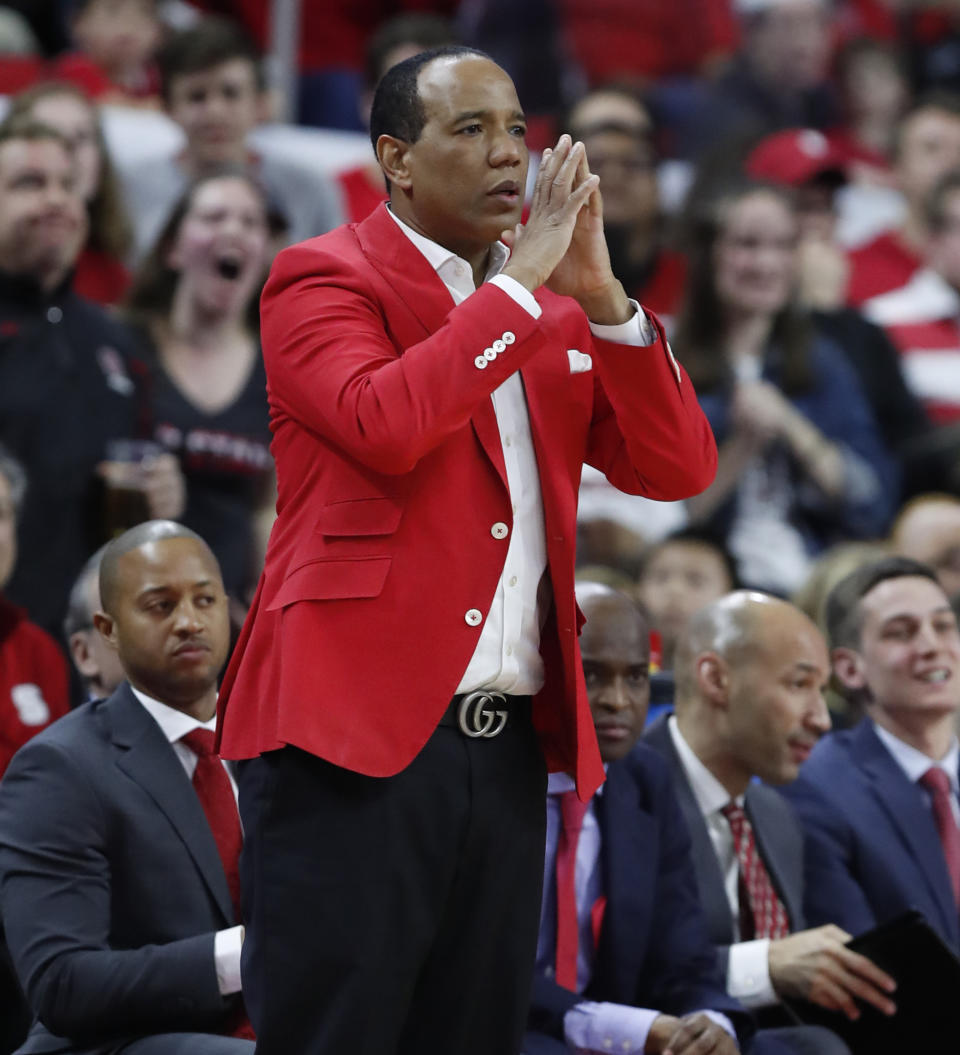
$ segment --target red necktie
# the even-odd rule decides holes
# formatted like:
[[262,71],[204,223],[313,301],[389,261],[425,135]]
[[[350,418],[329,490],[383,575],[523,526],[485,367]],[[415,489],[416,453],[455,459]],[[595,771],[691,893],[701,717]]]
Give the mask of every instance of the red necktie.
[[558,841],[556,865],[557,920],[555,979],[558,984],[572,991],[576,992],[579,943],[579,932],[575,882],[577,848],[584,818],[590,805],[580,801],[575,791],[566,791],[559,796],[561,810],[562,826]]
[[241,921],[239,867],[239,856],[242,845],[242,832],[237,807],[229,777],[214,749],[215,735],[213,731],[198,728],[180,738],[182,742],[198,756],[192,782],[215,840],[226,878],[237,921]]
[[721,810],[730,825],[739,866],[741,914],[741,939],[757,938],[780,939],[790,934],[788,915],[773,886],[768,872],[757,849],[753,829],[743,809],[732,801]]
[[960,832],[955,821],[950,801],[951,791],[949,777],[940,767],[933,766],[922,775],[918,782],[930,793],[934,818],[942,846],[953,890],[955,900],[960,906]]

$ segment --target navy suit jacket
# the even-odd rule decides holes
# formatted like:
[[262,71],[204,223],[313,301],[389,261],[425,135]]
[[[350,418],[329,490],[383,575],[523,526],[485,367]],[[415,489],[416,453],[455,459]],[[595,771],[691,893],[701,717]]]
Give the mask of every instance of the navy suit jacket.
[[207,819],[182,765],[158,725],[124,683],[109,699],[88,704],[69,714],[27,743],[15,756],[0,785],[0,900],[9,948],[29,1002],[38,1019],[22,1051],[114,1050],[118,1040],[141,1034],[219,1030],[236,1002],[219,994],[214,955],[214,932],[236,924],[226,879]]
[[805,908],[812,925],[833,921],[851,933],[857,934],[910,909],[919,910],[947,944],[960,954],[960,920],[934,819],[920,788],[908,778],[877,735],[871,721],[864,719],[856,728],[827,735],[804,765],[798,780],[785,791],[801,818],[807,840]]
[[606,908],[591,981],[583,995],[574,994],[538,971],[534,979],[528,1035],[523,1051],[554,1050],[556,1044],[538,1046],[537,1035],[562,1039],[564,1014],[581,1000],[607,1001],[653,1009],[679,1017],[704,1008],[719,1011],[731,1018],[742,1042],[753,1032],[752,1021],[740,1005],[725,994],[698,900],[697,886],[690,856],[690,841],[666,764],[655,752],[641,744],[625,759],[609,765],[606,783],[595,803],[602,838],[601,853]]
[[[706,915],[711,940],[717,948],[720,967],[725,979],[729,959],[728,950],[734,938],[734,923],[720,866],[705,822],[673,743],[667,723],[669,715],[662,715],[644,732],[644,741],[667,761],[672,771],[682,812],[690,832],[700,900]],[[745,810],[753,827],[757,846],[774,886],[787,912],[791,931],[803,930],[806,925],[803,906],[804,862],[803,834],[794,812],[777,791],[752,781],[745,794]]]

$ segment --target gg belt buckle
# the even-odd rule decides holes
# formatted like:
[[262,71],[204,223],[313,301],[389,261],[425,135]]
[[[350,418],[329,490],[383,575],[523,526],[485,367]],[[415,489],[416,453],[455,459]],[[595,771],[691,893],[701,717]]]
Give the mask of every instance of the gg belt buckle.
[[461,732],[466,736],[472,738],[493,738],[500,734],[506,725],[509,712],[505,709],[490,709],[487,705],[505,704],[504,694],[493,692],[476,691],[465,696],[461,701],[458,711],[458,722]]

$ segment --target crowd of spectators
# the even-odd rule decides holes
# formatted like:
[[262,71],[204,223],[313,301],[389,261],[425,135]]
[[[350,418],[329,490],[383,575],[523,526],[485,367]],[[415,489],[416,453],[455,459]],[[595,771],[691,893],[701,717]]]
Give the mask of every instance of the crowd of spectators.
[[[960,6],[943,0],[340,0],[301,4],[289,55],[278,44],[284,5],[268,0],[8,0],[0,5],[0,489],[0,774],[26,740],[84,701],[110,696],[123,674],[94,626],[102,545],[152,517],[177,521],[206,541],[220,568],[233,633],[238,630],[259,578],[276,496],[264,368],[259,345],[258,295],[279,248],[364,218],[386,199],[384,180],[364,134],[374,86],[390,66],[426,48],[458,42],[484,49],[509,71],[527,108],[533,157],[565,131],[582,141],[603,193],[605,231],[613,268],[629,294],[661,319],[715,433],[720,464],[714,485],[684,504],[621,496],[587,467],[582,482],[577,555],[583,577],[617,588],[622,619],[624,594],[640,603],[655,717],[675,703],[675,667],[691,616],[741,587],[793,602],[833,641],[826,598],[844,577],[882,557],[920,562],[890,576],[925,577],[960,607]],[[865,712],[862,694],[837,692],[827,696],[834,724],[853,726]],[[795,799],[815,831],[826,807],[803,785]],[[699,739],[690,705],[680,719],[691,745]],[[131,149],[116,137],[139,123],[146,130]],[[278,114],[288,115],[292,140],[276,139]],[[850,910],[846,930],[865,924],[868,915]]]

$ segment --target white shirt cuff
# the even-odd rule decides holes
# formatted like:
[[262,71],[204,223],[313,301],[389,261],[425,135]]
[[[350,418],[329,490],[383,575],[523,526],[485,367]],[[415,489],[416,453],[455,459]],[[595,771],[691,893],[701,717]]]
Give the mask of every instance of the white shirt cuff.
[[705,1009],[701,1012],[724,1029],[739,1046],[739,1043],[735,1029],[729,1018],[725,1015],[719,1012],[708,1009]]
[[216,933],[214,946],[215,962],[219,993],[225,996],[241,991],[240,957],[245,928],[240,925]]
[[738,1000],[750,1009],[774,1005],[779,1001],[770,979],[768,962],[770,939],[758,939],[732,944],[729,949],[727,980],[727,990],[730,996]]
[[650,1028],[661,1012],[613,1003],[583,1001],[572,1008],[564,1015],[564,1030],[566,1043],[575,1050],[602,1052],[615,1052],[621,1055],[642,1055]]
[[643,347],[649,346],[657,341],[658,335],[656,329],[650,321],[637,301],[631,299],[630,304],[634,307],[635,314],[623,324],[607,325],[589,322],[590,330],[595,337],[614,343]]
[[531,292],[518,281],[507,275],[499,274],[490,279],[490,283],[498,286],[520,306],[530,314],[533,318],[538,319],[542,313],[542,309]]

